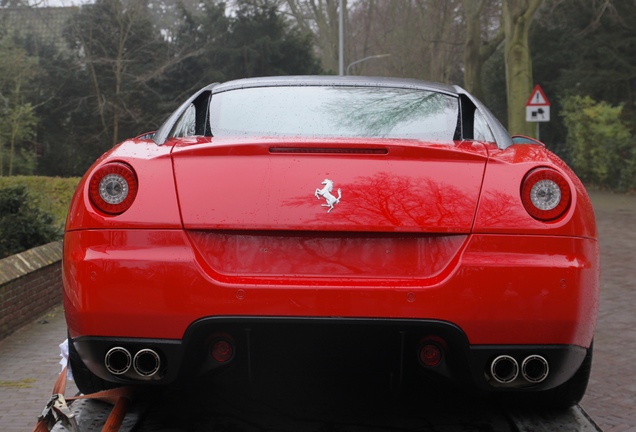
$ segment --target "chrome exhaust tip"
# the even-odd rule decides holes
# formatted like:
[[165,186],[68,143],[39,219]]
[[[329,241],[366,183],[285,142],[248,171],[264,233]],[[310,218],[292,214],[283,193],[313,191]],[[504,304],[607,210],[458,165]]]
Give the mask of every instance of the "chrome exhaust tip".
[[521,372],[522,370],[522,375],[528,382],[535,383],[539,383],[545,380],[549,373],[549,366],[547,360],[543,357],[539,355],[531,355],[526,357],[522,363]]
[[519,371],[519,367],[517,361],[513,357],[506,355],[500,355],[491,362],[490,371],[491,375],[494,380],[501,384],[509,384],[517,378]]
[[106,354],[104,360],[106,369],[114,375],[122,375],[129,371],[132,363],[132,357],[129,351],[122,347],[114,347],[109,350]]
[[135,354],[133,362],[133,367],[136,373],[141,376],[146,377],[150,377],[154,375],[159,371],[161,364],[161,360],[159,354],[155,351],[151,349],[143,349]]

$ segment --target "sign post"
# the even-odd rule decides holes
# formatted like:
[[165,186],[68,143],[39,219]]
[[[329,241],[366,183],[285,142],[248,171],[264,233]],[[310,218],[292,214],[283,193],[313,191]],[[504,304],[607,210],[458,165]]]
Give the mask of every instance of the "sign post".
[[540,122],[550,122],[550,103],[542,89],[539,85],[536,85],[531,93],[526,105],[526,122],[536,122],[536,139],[540,141],[539,132],[539,126]]

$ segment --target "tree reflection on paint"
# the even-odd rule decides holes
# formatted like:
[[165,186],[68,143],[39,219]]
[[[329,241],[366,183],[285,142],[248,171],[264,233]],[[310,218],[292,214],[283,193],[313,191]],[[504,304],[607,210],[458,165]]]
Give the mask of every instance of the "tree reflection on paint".
[[479,220],[476,222],[481,226],[490,227],[503,225],[508,226],[518,226],[523,224],[527,224],[528,216],[522,210],[523,208],[520,203],[520,199],[499,191],[485,191],[481,199],[480,203]]
[[[342,184],[343,196],[337,210],[329,214],[330,220],[334,222],[345,222],[356,225],[403,228],[407,230],[414,230],[443,232],[448,230],[452,232],[464,231],[471,226],[475,208],[475,197],[454,186],[423,176],[418,178],[396,175],[385,172],[380,172],[372,176],[357,177],[352,183]],[[304,197],[297,197],[285,202],[285,206],[305,206],[306,202]],[[313,221],[325,221],[321,216]]]

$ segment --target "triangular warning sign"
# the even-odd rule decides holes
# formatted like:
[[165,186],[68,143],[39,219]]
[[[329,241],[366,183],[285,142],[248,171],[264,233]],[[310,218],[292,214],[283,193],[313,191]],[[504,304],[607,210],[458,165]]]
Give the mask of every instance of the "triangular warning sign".
[[534,89],[531,93],[529,98],[525,106],[550,106],[550,103],[544,93],[542,89],[539,85],[536,85]]

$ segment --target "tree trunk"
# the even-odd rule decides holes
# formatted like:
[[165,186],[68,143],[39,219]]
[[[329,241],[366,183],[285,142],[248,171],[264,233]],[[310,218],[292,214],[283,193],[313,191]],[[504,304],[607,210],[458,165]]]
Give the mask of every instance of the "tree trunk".
[[481,42],[481,36],[480,13],[483,5],[483,1],[469,0],[464,0],[463,2],[466,24],[466,37],[464,49],[464,85],[466,89],[479,99],[483,99],[483,91],[481,83],[481,63],[479,53]]
[[[339,53],[338,49],[339,43],[339,0],[286,0],[290,12],[298,24],[300,29],[306,32],[310,32],[314,34],[320,57],[323,68],[326,72],[337,73],[339,64]],[[346,36],[348,30],[346,24],[348,20],[347,13],[347,0],[342,0],[345,26],[344,31]],[[346,55],[345,57],[345,68],[347,63]]]
[[508,129],[511,134],[518,134],[530,136],[534,136],[536,128],[533,124],[525,121],[525,104],[533,88],[532,65],[529,47],[529,30],[535,13],[541,4],[543,0],[503,0],[503,18],[505,34],[505,61],[507,92],[508,120]]
[[483,100],[485,96],[482,83],[482,66],[487,61],[504,39],[504,32],[501,26],[498,32],[490,40],[482,41],[482,32],[481,19],[487,0],[463,0],[463,8],[465,16],[466,28],[466,37],[464,45],[464,85],[467,90],[479,99]]

